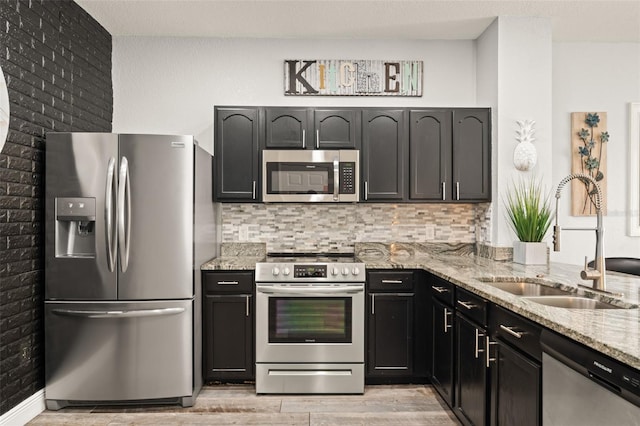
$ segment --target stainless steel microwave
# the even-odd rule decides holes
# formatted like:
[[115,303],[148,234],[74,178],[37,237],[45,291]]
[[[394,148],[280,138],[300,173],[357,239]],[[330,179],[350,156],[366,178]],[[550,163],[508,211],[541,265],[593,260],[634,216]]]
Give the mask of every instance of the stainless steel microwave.
[[359,150],[263,150],[262,175],[263,202],[359,202]]

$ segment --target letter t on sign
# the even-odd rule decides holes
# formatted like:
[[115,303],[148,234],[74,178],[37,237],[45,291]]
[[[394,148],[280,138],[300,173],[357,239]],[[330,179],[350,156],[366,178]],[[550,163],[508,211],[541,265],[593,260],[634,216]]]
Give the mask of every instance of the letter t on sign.
[[288,71],[289,83],[289,89],[284,93],[289,94],[300,94],[296,89],[296,82],[299,81],[305,89],[304,94],[313,93],[318,93],[318,90],[314,89],[306,79],[301,75],[313,64],[317,61],[300,61],[305,64],[296,73],[296,69],[298,61],[294,60],[286,60],[286,62],[288,69],[284,71]]

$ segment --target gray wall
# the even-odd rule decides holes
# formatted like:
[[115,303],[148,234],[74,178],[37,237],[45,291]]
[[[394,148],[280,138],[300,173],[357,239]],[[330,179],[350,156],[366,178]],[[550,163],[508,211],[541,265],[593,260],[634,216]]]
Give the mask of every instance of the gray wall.
[[7,82],[10,104],[10,121],[8,138],[0,156],[0,416],[44,387],[43,309],[44,289],[44,257],[43,213],[45,133],[51,131],[111,131],[113,96],[111,72],[111,35],[73,1],[31,1],[1,0],[0,5],[0,63]]

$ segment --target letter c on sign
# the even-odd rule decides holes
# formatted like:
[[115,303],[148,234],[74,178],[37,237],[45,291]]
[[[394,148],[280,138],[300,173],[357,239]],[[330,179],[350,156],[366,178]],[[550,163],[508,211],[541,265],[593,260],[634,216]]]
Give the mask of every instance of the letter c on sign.
[[355,70],[353,64],[350,62],[346,62],[340,65],[340,82],[342,86],[348,87],[352,86],[355,80],[354,72]]

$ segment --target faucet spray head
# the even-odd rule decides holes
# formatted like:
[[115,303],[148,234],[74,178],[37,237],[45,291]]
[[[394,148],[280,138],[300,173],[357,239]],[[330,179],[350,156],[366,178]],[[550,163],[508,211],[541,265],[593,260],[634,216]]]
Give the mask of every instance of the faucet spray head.
[[560,252],[560,230],[561,230],[560,226],[556,224],[553,228],[553,243],[554,251],[558,252],[559,250]]

